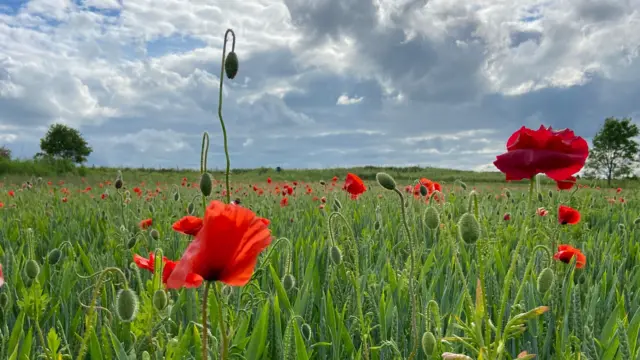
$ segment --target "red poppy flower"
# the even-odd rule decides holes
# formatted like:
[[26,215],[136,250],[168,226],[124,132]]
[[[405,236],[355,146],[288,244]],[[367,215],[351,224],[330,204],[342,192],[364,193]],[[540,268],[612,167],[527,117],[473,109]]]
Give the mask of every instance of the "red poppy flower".
[[8,196],[13,197],[15,196],[15,192],[13,190],[9,190],[8,192]]
[[586,257],[580,250],[573,247],[569,245],[558,245],[558,252],[554,254],[554,259],[561,261],[568,264],[575,255],[576,258],[576,268],[583,268],[586,264]]
[[622,190],[623,189],[619,187],[616,189],[616,193],[620,193]]
[[267,183],[270,184],[272,183],[272,179],[270,178],[271,177],[267,178]]
[[564,225],[569,224],[577,224],[580,220],[581,216],[578,210],[569,207],[564,205],[560,205],[558,211],[558,222]]
[[145,219],[141,221],[140,220],[139,227],[142,229],[146,229],[152,225],[153,221],[150,217],[149,219]]
[[588,144],[583,138],[576,136],[573,131],[568,129],[557,131],[542,126],[537,130],[530,129],[523,127],[511,135],[507,142],[507,152],[498,156],[494,164],[501,172],[506,173],[506,180],[516,180],[529,179],[542,172],[555,181],[564,181],[580,171],[584,165],[588,154]]
[[[134,262],[139,268],[148,270],[153,273],[155,268],[155,254],[151,252],[148,259],[135,254],[133,258]],[[162,281],[165,285],[169,277],[175,268],[177,264],[177,262],[169,260],[165,257],[163,257],[163,264]],[[196,287],[200,286],[203,280],[201,276],[192,273],[187,276],[186,283],[185,287]]]
[[258,217],[250,210],[241,206],[226,204],[216,200],[211,202],[205,211],[202,228],[188,247],[167,281],[167,287],[172,288],[179,288],[189,285],[188,278],[189,274],[196,274],[208,281],[220,281],[232,286],[243,286],[250,280],[257,262],[257,257],[272,241],[271,233],[268,227],[269,220]]
[[576,179],[573,175],[565,180],[560,181],[556,181],[557,185],[557,188],[560,190],[568,190],[572,188],[575,184],[576,183]]
[[354,174],[348,173],[344,184],[343,189],[350,193],[352,199],[355,199],[367,190],[365,185],[361,178]]
[[547,215],[548,213],[548,212],[545,208],[541,207],[539,208],[538,208],[536,212],[538,215],[543,217]]
[[505,221],[509,221],[511,219],[511,215],[509,213],[505,213],[503,217],[504,222]]
[[202,219],[195,216],[188,215],[183,217],[177,221],[172,225],[173,230],[187,235],[195,236],[199,232],[203,225]]
[[288,204],[288,199],[286,196],[282,198],[280,202],[280,206],[283,207],[287,206]]

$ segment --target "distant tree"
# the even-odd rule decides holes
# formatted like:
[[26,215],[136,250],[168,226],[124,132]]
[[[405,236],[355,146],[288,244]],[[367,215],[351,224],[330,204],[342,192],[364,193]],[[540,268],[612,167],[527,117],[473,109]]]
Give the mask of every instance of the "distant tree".
[[607,180],[610,186],[611,180],[615,178],[632,176],[633,170],[633,166],[637,161],[640,150],[639,145],[634,139],[640,134],[640,130],[636,124],[632,123],[630,118],[617,119],[613,117],[608,117],[605,121],[602,127],[596,134],[593,139],[593,146],[590,152],[586,167],[587,170],[590,175],[603,175]]
[[3,145],[4,146],[0,146],[0,159],[10,160],[12,154],[10,149]]
[[75,129],[62,124],[54,124],[49,129],[45,136],[40,141],[40,148],[45,155],[55,158],[70,160],[76,163],[81,163],[85,162],[87,157],[91,154],[92,149],[88,144],[79,131]]

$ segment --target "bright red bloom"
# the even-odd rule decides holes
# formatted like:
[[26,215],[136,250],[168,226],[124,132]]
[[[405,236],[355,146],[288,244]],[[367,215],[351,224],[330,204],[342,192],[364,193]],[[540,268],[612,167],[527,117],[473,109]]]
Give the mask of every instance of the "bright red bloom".
[[139,227],[142,229],[146,229],[152,225],[153,223],[153,221],[150,217],[149,219],[145,219],[141,221],[140,220]]
[[[153,273],[155,268],[155,254],[151,252],[148,259],[135,254],[133,258],[134,262],[139,268],[148,270]],[[174,261],[169,260],[165,257],[162,258],[163,262],[162,281],[165,285],[169,277],[172,273],[178,263]],[[203,280],[202,277],[196,274],[189,274],[186,281],[189,285],[186,287],[196,287],[200,286]]]
[[568,129],[557,131],[541,126],[538,130],[534,130],[523,127],[511,135],[507,142],[507,152],[498,156],[494,164],[501,172],[506,173],[506,180],[516,180],[529,179],[542,172],[555,181],[564,181],[580,171],[584,165],[589,152],[587,143],[583,138],[576,136],[573,131]]
[[172,225],[173,230],[187,235],[195,236],[199,232],[203,225],[203,222],[201,218],[194,216],[189,215],[183,217],[177,221]]
[[272,179],[270,178],[271,177],[267,178],[267,183],[270,184],[272,183]]
[[361,178],[354,174],[348,173],[344,184],[343,189],[350,193],[352,199],[355,199],[367,190],[365,185]]
[[556,181],[557,185],[557,188],[560,190],[568,190],[572,188],[575,185],[576,181],[576,177],[572,176],[564,180],[560,181]]
[[335,175],[332,179],[332,182],[337,182],[338,181],[338,177],[336,176]]
[[576,258],[576,268],[583,268],[586,264],[586,257],[580,250],[573,247],[569,245],[558,245],[558,252],[554,254],[554,259],[561,261],[568,264],[575,255]]
[[243,286],[250,280],[257,262],[257,257],[272,241],[271,233],[268,227],[268,220],[259,217],[249,209],[237,205],[225,204],[217,200],[211,202],[205,211],[202,228],[188,247],[166,283],[169,288],[179,288],[190,285],[188,278],[189,274],[196,274],[208,281],[220,281],[232,286]]
[[570,207],[564,205],[560,205],[558,211],[558,222],[564,225],[567,224],[577,224],[580,220],[581,216],[579,211]]
[[286,196],[282,198],[280,202],[280,206],[283,207],[287,206],[288,204],[288,199]]

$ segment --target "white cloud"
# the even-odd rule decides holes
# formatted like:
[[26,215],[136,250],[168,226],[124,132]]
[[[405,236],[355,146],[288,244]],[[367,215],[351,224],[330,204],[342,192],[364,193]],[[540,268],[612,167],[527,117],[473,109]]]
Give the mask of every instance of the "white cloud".
[[360,103],[365,98],[363,97],[349,97],[348,95],[344,94],[337,98],[336,106],[337,105],[351,105]]

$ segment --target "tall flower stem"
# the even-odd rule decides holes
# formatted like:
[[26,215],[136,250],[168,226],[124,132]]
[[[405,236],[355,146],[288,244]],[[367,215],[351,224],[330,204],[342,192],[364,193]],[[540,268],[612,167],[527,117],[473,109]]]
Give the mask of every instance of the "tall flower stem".
[[220,334],[222,341],[220,347],[220,360],[227,360],[227,356],[228,346],[229,341],[227,332],[224,320],[221,297],[218,295],[221,291],[219,287],[214,287],[213,292],[216,300],[218,312],[218,318],[221,335]]
[[202,303],[202,341],[201,339],[202,345],[202,360],[208,360],[208,349],[207,342],[208,338],[207,321],[208,294],[209,293],[210,283],[209,281],[206,281],[204,291]]
[[226,170],[225,174],[226,192],[226,199],[227,203],[230,203],[230,183],[229,179],[230,169],[230,160],[228,148],[228,142],[226,129],[222,114],[223,87],[224,77],[224,67],[226,55],[227,38],[230,33],[232,37],[232,47],[231,51],[233,52],[235,48],[235,34],[232,29],[227,29],[224,36],[224,40],[222,57],[220,74],[219,93],[218,115],[220,122],[223,134],[224,149],[225,153],[226,161]]

